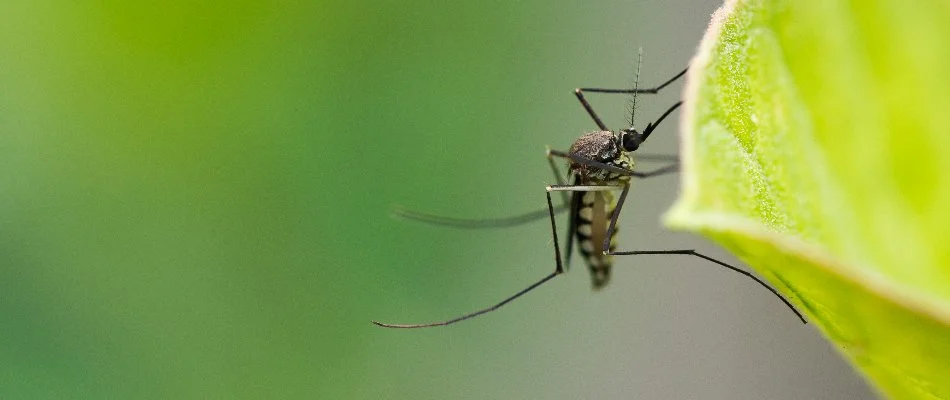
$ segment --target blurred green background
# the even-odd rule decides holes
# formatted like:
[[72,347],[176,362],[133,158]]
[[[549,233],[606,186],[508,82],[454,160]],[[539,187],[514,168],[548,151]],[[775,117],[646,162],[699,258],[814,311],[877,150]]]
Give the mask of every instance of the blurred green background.
[[[594,127],[570,93],[576,86],[630,86],[638,47],[643,47],[642,85],[663,81],[688,63],[717,1],[360,2],[243,1],[85,2],[12,0],[0,6],[0,398],[868,398],[866,386],[810,327],[802,327],[780,302],[746,280],[697,260],[657,257],[619,260],[611,287],[595,294],[578,259],[572,272],[494,314],[448,328],[408,331],[377,329],[368,321],[421,322],[450,317],[497,301],[553,270],[549,229],[544,221],[512,230],[471,232],[437,229],[390,218],[392,205],[463,217],[498,216],[542,208],[549,172],[543,158],[545,144],[565,150],[575,136]],[[660,230],[659,217],[676,196],[676,176],[638,182],[621,224],[621,249],[698,247],[722,257],[727,255],[688,236]],[[679,83],[668,92],[639,102],[640,127],[678,98]],[[610,124],[622,128],[628,99],[602,96],[591,99]],[[644,152],[676,153],[675,122],[655,133]]]

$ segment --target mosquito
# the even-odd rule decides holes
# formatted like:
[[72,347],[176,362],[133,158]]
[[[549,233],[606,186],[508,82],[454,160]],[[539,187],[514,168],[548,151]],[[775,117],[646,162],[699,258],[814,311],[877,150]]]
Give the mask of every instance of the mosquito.
[[[688,67],[660,85],[650,88],[638,88],[640,63],[638,62],[634,89],[577,88],[573,93],[599,129],[580,136],[566,152],[547,148],[547,159],[557,184],[546,186],[547,209],[506,218],[473,220],[444,217],[404,210],[396,210],[396,214],[405,218],[435,225],[474,229],[511,227],[550,217],[556,270],[543,278],[492,306],[439,322],[415,324],[397,324],[372,321],[376,325],[388,328],[423,328],[449,325],[494,311],[566,272],[573,252],[575,238],[591,275],[593,289],[601,289],[609,282],[614,256],[641,255],[687,255],[703,259],[748,277],[778,297],[804,323],[808,323],[801,313],[785,298],[761,279],[742,269],[689,249],[616,251],[617,221],[630,189],[630,181],[634,178],[645,179],[679,171],[677,157],[649,156],[642,158],[669,162],[668,165],[645,172],[635,170],[632,156],[666,118],[683,104],[677,101],[640,132],[634,126],[637,94],[656,94],[685,75]],[[629,123],[630,127],[614,131],[607,127],[583,95],[589,93],[628,94],[633,97]],[[562,260],[555,215],[566,210],[570,211],[568,224],[565,256]],[[568,178],[573,178],[571,185],[566,183],[555,161],[556,158],[568,160]],[[555,207],[551,192],[560,192],[563,203]]]

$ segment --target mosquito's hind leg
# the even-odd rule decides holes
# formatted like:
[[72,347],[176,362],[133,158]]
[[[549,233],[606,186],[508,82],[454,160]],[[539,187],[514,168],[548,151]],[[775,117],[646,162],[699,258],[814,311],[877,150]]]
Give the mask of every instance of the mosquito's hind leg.
[[[463,229],[491,229],[513,227],[522,225],[542,219],[549,214],[547,210],[538,210],[514,216],[498,218],[476,219],[472,219],[448,217],[413,211],[397,207],[392,210],[393,215],[410,220],[440,226]],[[561,204],[554,208],[554,213],[560,213],[568,209],[567,204]]]
[[674,250],[653,250],[631,251],[606,251],[605,254],[621,256],[622,255],[688,255],[697,257],[714,263],[743,275],[754,281],[768,290],[777,297],[801,320],[803,324],[807,324],[807,320],[790,302],[775,289],[759,278],[752,274],[744,270],[721,261],[697,252],[693,249],[678,249]]
[[807,321],[801,313],[783,296],[765,282],[759,278],[746,271],[721,261],[697,252],[692,249],[660,250],[624,251],[610,251],[610,238],[613,234],[621,211],[629,192],[629,184],[624,186],[613,213],[611,216],[607,231],[606,239],[602,245],[602,251],[607,255],[613,255],[617,256],[628,255],[656,255],[660,254],[691,255],[714,263],[743,275],[751,279],[768,290],[781,300],[802,322],[807,324]]
[[549,281],[565,271],[562,261],[556,225],[555,209],[551,197],[552,186],[548,186],[546,193],[547,209],[550,220],[551,231],[554,244],[554,253],[556,266],[555,271],[516,293],[489,307],[462,315],[458,317],[438,322],[418,324],[395,324],[376,321],[370,321],[375,325],[387,328],[403,328],[407,329],[416,328],[424,328],[448,325],[485,314],[494,311],[503,306]]
[[[432,225],[466,229],[488,229],[513,227],[522,225],[542,219],[548,214],[547,210],[543,209],[509,217],[495,218],[462,218],[448,217],[414,211],[399,207],[395,207],[392,212],[395,216]],[[552,150],[548,147],[546,153],[547,160],[557,185],[565,185],[566,181],[553,159]],[[563,202],[554,209],[555,213],[560,213],[568,209],[570,202],[570,197],[565,194],[561,196]]]

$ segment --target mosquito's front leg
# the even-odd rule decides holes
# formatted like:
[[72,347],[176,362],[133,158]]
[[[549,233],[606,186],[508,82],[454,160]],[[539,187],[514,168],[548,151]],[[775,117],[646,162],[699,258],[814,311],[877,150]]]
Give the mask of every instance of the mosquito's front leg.
[[595,88],[577,88],[574,92],[579,101],[584,108],[595,123],[600,129],[605,131],[609,130],[591,106],[584,96],[583,92],[600,93],[631,94],[656,94],[661,90],[686,74],[688,68],[683,70],[662,84],[652,88],[615,89]]

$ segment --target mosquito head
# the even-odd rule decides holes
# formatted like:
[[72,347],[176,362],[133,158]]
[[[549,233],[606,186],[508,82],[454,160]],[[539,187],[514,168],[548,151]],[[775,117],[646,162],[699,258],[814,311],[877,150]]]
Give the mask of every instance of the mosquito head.
[[632,128],[628,128],[620,131],[618,140],[620,144],[624,151],[629,152],[636,151],[645,139],[643,134],[639,133],[636,129]]

